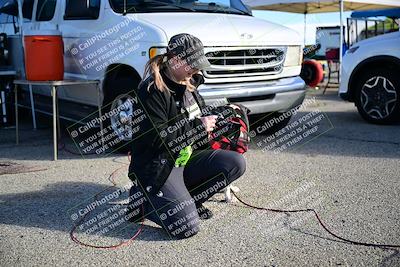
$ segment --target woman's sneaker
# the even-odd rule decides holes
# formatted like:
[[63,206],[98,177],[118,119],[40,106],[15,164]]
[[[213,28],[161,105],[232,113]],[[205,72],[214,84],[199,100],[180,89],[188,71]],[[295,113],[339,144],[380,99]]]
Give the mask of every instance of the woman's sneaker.
[[201,204],[196,204],[196,208],[200,219],[206,220],[212,218],[213,214],[212,211],[207,208],[202,204],[200,203]]

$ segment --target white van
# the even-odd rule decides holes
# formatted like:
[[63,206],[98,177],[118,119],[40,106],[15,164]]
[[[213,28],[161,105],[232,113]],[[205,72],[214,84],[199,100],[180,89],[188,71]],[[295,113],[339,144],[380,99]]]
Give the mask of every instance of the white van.
[[[207,104],[230,102],[238,102],[251,109],[252,114],[264,114],[274,112],[274,117],[302,103],[305,96],[305,83],[299,76],[302,62],[302,41],[297,33],[285,27],[253,17],[250,10],[239,0],[193,1],[187,0],[26,0],[23,5],[23,31],[32,30],[43,31],[58,30],[62,33],[64,48],[65,79],[101,79],[101,96],[103,105],[111,103],[115,106],[126,104],[124,98],[117,98],[135,88],[142,78],[145,64],[151,56],[164,52],[169,39],[173,35],[184,32],[196,36],[203,42],[206,54],[212,66],[202,72],[206,82],[198,88]],[[97,93],[95,87],[84,86],[74,90],[59,88],[60,116],[75,122],[97,108]],[[8,35],[10,60],[17,72],[23,77],[24,70],[20,37],[21,32],[18,28],[17,0],[0,1],[0,30]],[[49,89],[35,87],[36,109],[42,112],[50,112]],[[123,109],[113,120],[120,121],[128,115]]]

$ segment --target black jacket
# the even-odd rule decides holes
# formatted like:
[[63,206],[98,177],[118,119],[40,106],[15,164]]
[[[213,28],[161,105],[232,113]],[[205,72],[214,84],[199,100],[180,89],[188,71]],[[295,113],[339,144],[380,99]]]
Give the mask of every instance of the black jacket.
[[[146,115],[139,125],[139,131],[133,135],[133,140],[130,147],[132,159],[129,168],[129,176],[132,180],[137,178],[144,189],[151,194],[156,194],[166,181],[175,164],[175,161],[179,154],[180,149],[192,143],[192,147],[196,150],[203,149],[209,147],[208,136],[204,126],[199,118],[189,119],[188,113],[181,107],[184,97],[193,96],[202,112],[206,106],[203,99],[197,91],[192,92],[186,91],[186,86],[177,84],[169,79],[161,68],[160,72],[164,81],[173,92],[170,93],[166,91],[162,92],[156,88],[153,77],[151,75],[139,85],[137,93],[139,102],[135,108],[139,108],[143,109]],[[203,76],[199,74],[194,74],[191,83],[197,87],[204,82]]]

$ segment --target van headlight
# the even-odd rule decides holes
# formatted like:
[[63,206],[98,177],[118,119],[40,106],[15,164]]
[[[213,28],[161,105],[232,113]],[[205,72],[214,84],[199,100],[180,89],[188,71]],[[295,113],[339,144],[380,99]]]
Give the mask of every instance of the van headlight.
[[167,51],[166,47],[151,47],[149,50],[149,58],[153,58],[154,56],[162,54],[167,52]]
[[294,66],[298,66],[302,64],[303,56],[302,46],[288,46],[287,48],[285,60],[284,65],[284,67]]

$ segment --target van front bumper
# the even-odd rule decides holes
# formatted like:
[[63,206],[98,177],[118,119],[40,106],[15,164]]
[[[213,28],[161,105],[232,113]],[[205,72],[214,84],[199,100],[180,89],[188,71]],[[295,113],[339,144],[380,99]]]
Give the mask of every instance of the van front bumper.
[[300,77],[296,76],[269,81],[219,84],[202,84],[198,89],[205,101],[207,105],[222,105],[228,103],[239,103],[245,106],[251,110],[251,114],[257,114],[273,112],[284,112],[302,103],[305,97],[305,83]]

